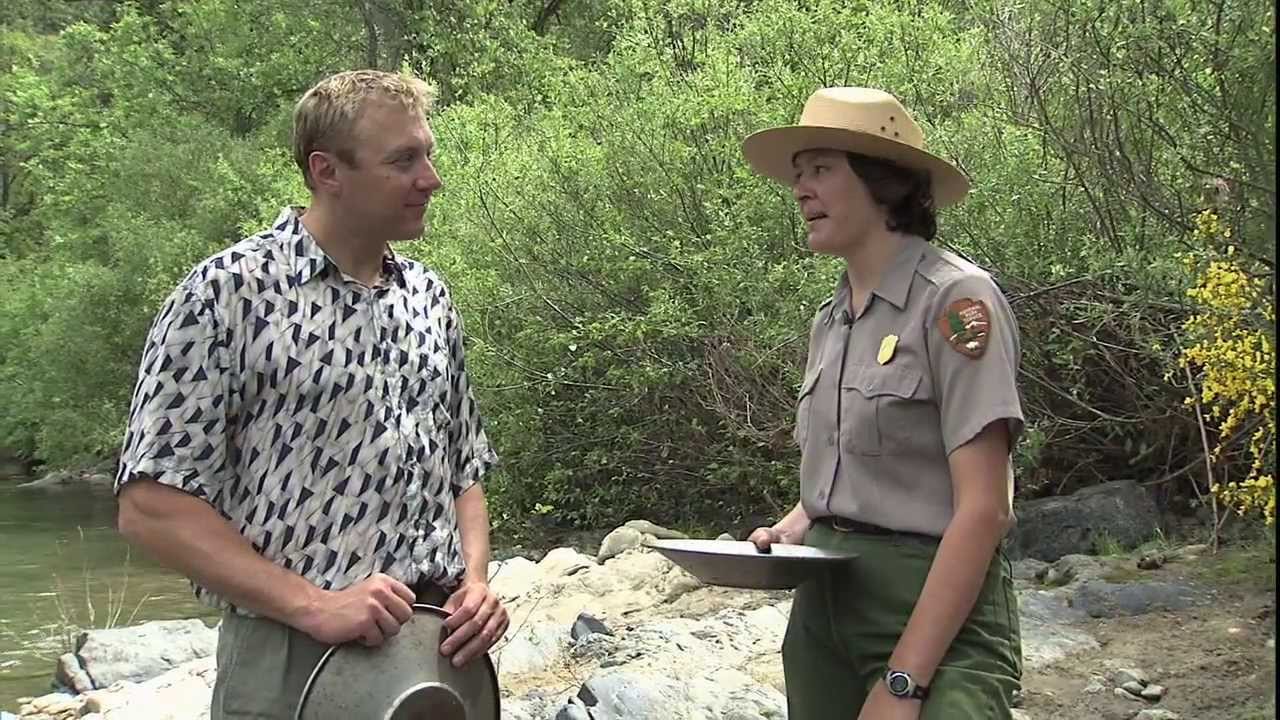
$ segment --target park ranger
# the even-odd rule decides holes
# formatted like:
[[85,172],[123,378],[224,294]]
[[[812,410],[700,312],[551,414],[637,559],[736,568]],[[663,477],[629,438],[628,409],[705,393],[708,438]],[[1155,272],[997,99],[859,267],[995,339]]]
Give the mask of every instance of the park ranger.
[[798,395],[795,437],[801,449],[800,502],[783,519],[750,535],[759,548],[784,541],[859,554],[849,570],[798,587],[782,648],[790,720],[958,718],[1010,718],[1011,695],[1019,688],[1022,662],[1016,599],[1001,542],[1013,523],[1011,450],[1024,425],[1016,379],[1020,352],[1017,326],[1009,303],[986,271],[935,245],[936,209],[962,200],[969,182],[955,167],[924,149],[923,132],[896,98],[877,89],[842,87],[820,89],[809,98],[797,124],[753,133],[743,145],[752,169],[791,188],[808,228],[809,249],[846,260],[831,298],[813,316],[805,371]]

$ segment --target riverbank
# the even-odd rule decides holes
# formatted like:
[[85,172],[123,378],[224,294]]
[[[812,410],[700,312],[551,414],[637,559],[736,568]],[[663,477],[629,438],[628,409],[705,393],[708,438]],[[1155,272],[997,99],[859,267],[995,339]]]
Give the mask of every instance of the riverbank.
[[[517,556],[491,564],[492,583],[512,613],[511,629],[493,653],[503,692],[504,720],[566,718],[734,718],[757,720],[786,717],[779,648],[790,605],[790,592],[746,591],[704,586],[654,552],[635,546],[644,533],[618,532],[596,554],[561,546],[535,561]],[[1274,550],[1258,545],[1227,548],[1215,556],[1207,546],[1164,545],[1109,557],[1069,555],[1051,564],[1028,559],[1016,563],[1026,669],[1021,713],[1032,720],[1103,718],[1260,720],[1274,717]],[[210,657],[184,663],[157,677],[84,694],[46,696],[23,704],[23,720],[77,717],[76,712],[100,720],[176,720],[201,716],[214,675]],[[579,621],[584,612],[599,622],[589,633]]]

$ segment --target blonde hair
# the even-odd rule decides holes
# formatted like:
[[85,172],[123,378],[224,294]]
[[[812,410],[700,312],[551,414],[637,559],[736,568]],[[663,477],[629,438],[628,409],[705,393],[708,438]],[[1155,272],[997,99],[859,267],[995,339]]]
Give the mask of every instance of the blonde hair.
[[391,102],[426,116],[430,114],[436,93],[429,84],[419,78],[374,70],[355,70],[336,74],[322,80],[305,93],[295,107],[293,114],[292,149],[295,162],[301,170],[307,187],[314,188],[308,161],[309,156],[316,151],[332,152],[349,165],[355,165],[355,154],[352,146],[354,129],[364,109],[373,102]]

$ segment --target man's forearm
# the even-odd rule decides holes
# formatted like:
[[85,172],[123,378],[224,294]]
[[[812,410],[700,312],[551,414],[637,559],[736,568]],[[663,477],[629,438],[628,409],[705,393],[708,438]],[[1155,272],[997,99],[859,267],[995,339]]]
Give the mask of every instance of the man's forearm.
[[490,527],[486,501],[482,485],[478,481],[456,498],[455,507],[462,545],[462,552],[467,572],[462,582],[488,582],[488,566],[491,554],[490,541]]
[[126,486],[121,493],[119,523],[121,532],[131,544],[137,545],[162,564],[175,570],[236,605],[291,626],[299,627],[314,606],[319,589],[298,574],[283,568],[262,557],[215,509],[203,500],[146,479],[138,479]]

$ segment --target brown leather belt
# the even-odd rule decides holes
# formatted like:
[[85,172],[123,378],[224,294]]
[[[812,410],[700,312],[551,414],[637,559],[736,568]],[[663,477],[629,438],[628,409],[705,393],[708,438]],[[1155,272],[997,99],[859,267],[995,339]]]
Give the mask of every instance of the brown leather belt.
[[879,535],[887,535],[900,534],[895,531],[876,525],[838,516],[825,516],[814,521],[825,525],[836,531],[844,533],[855,533]]

